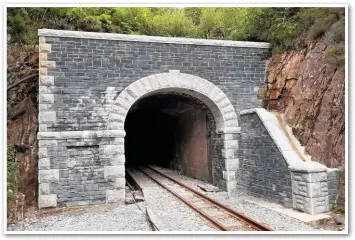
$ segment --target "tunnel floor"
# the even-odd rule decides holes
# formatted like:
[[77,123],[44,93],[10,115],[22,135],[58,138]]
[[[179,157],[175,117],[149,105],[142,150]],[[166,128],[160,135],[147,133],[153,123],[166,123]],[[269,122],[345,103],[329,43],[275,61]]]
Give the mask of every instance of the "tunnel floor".
[[208,131],[208,120],[206,112],[201,105],[192,99],[184,96],[169,94],[159,94],[143,98],[133,105],[128,114],[125,123],[125,132],[126,130],[125,144],[126,166],[132,167],[151,164],[180,171],[185,175],[206,181],[211,182],[211,161],[209,160],[210,142]]

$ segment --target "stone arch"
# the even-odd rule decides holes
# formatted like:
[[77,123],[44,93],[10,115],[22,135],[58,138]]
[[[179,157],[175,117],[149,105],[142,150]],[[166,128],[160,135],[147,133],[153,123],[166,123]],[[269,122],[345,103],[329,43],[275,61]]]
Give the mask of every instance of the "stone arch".
[[[125,162],[124,147],[124,138],[125,133],[124,126],[126,117],[133,104],[140,99],[155,93],[174,92],[188,94],[198,99],[206,105],[212,113],[216,126],[216,132],[221,142],[218,148],[218,157],[220,163],[217,170],[218,180],[218,186],[222,189],[226,190],[230,193],[234,192],[237,188],[236,175],[239,165],[238,154],[238,139],[240,131],[236,113],[232,104],[224,92],[212,83],[202,78],[193,75],[181,73],[177,70],[170,70],[169,73],[163,73],[151,75],[138,80],[126,87],[118,96],[112,106],[112,111],[109,115],[108,122],[108,130],[122,134],[117,141],[118,145],[106,146],[108,149],[103,152],[113,153],[111,163],[115,166],[109,166],[109,171],[118,171],[123,167]],[[108,194],[109,198],[118,192],[114,191]],[[124,183],[116,185],[124,188]]]
[[232,104],[224,92],[220,90],[217,86],[205,79],[189,74],[181,73],[177,70],[170,70],[169,73],[163,73],[151,75],[138,80],[126,87],[119,95],[116,99],[112,107],[112,111],[109,115],[108,120],[108,130],[124,130],[124,123],[129,110],[134,103],[145,96],[159,92],[173,91],[190,95],[202,101],[209,108],[213,115],[216,125],[216,130],[218,134],[239,133],[240,129],[239,127],[236,113]]

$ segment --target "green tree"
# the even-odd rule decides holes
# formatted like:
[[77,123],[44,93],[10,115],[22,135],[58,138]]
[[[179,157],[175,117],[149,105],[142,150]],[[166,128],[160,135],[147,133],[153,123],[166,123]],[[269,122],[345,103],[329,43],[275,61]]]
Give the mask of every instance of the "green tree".
[[[33,44],[38,41],[37,30],[41,28],[49,28],[71,30],[102,32],[112,32],[128,34],[138,34],[177,37],[193,37],[197,38],[257,41],[266,41],[272,43],[275,50],[284,50],[297,46],[296,42],[307,39],[312,40],[320,38],[337,22],[339,31],[343,31],[344,20],[345,10],[339,10],[331,12],[326,8],[229,8],[220,7],[216,8],[198,8],[194,7],[182,8],[127,7],[89,7],[53,8],[21,7],[23,8],[8,8],[7,17],[7,29],[14,43]],[[345,34],[337,33],[340,37]]]

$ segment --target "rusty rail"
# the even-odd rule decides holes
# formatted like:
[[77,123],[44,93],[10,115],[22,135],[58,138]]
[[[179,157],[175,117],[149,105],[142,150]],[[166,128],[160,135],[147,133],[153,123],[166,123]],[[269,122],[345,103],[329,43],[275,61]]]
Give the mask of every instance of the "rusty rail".
[[[262,223],[258,222],[243,214],[238,212],[231,208],[209,197],[186,185],[155,169],[151,167],[146,167],[149,169],[177,184],[191,192],[210,203],[210,204],[215,206],[228,212],[230,216],[248,225],[254,229],[258,231],[272,231],[274,230]],[[153,176],[148,174],[148,173],[140,168],[138,169],[156,182],[161,186],[166,189],[182,201],[191,208],[197,212],[210,222],[219,230],[225,231],[229,231],[229,228],[220,223],[196,207],[178,194],[173,190],[165,185],[160,181]]]

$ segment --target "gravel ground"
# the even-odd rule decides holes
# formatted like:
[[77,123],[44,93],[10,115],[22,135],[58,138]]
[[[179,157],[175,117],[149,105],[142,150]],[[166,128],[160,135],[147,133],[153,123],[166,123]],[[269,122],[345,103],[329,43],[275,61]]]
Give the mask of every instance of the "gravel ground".
[[158,185],[152,180],[148,177],[142,173],[138,171],[130,170],[134,173],[135,179],[140,187],[143,188],[144,197],[146,206],[150,208],[160,219],[164,224],[167,231],[215,231],[215,229],[209,226],[209,223],[199,215],[178,199],[169,192]]
[[256,202],[262,202],[264,206],[273,207],[277,206],[282,208],[282,206],[277,204],[264,201],[254,197],[248,195],[240,191],[237,196],[229,196],[227,192],[204,192],[196,186],[200,184],[206,184],[203,181],[191,178],[181,175],[176,171],[159,167],[154,167],[160,171],[169,174],[169,176],[174,178],[195,189],[225,204],[238,211],[243,213],[256,220],[266,224],[275,230],[282,231],[319,231],[319,229],[312,228],[312,227],[299,220],[265,207],[246,201],[249,200]]
[[57,214],[41,218],[32,223],[23,224],[8,227],[8,231],[152,231],[145,215],[135,204],[129,205],[122,204],[112,208],[104,205],[100,208],[107,208],[99,212],[90,212],[82,214],[82,213],[69,212]]
[[[135,204],[127,205],[121,204],[115,205],[101,205],[96,208],[83,207],[78,211],[70,211],[62,213],[58,213],[36,219],[29,219],[28,223],[8,226],[8,231],[152,231],[144,213]],[[143,188],[145,201],[138,204],[143,209],[147,206],[158,216],[165,226],[165,230],[174,231],[215,231],[208,222],[167,191],[162,188],[141,172],[134,172],[139,179],[138,183]],[[294,218],[277,212],[263,206],[271,207],[280,206],[280,205],[264,201],[241,192],[236,196],[229,196],[227,192],[211,192],[207,193],[200,190],[197,186],[206,182],[180,175],[177,171],[156,167],[157,169],[207,195],[239,211],[244,213],[254,219],[264,223],[276,230],[283,231],[311,231],[318,230]],[[248,201],[259,202],[264,205],[262,206]]]

